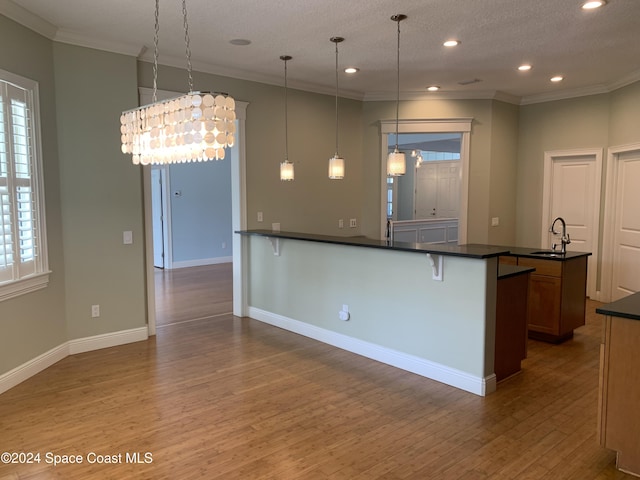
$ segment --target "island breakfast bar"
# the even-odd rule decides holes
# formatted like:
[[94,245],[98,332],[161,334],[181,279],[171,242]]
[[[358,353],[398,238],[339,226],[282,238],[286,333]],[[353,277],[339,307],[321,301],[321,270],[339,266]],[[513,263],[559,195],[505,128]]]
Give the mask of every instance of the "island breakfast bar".
[[241,235],[245,256],[247,313],[250,317],[482,396],[495,391],[496,385],[494,366],[498,256],[508,254],[509,248],[477,245],[469,246],[422,244],[383,241],[360,237],[339,237],[264,230],[237,231]]

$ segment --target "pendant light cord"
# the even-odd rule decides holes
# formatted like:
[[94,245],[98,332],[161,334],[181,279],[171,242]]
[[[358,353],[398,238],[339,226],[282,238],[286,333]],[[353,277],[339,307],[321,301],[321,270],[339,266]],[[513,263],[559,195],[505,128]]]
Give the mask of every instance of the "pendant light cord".
[[395,151],[398,152],[398,142],[399,120],[399,103],[400,81],[400,23],[401,19],[399,15],[396,21],[397,23],[397,79],[396,112],[396,138]]
[[182,8],[184,29],[185,41],[185,46],[187,62],[188,77],[189,85],[189,93],[193,92],[193,86],[192,67],[191,58],[190,41],[188,29],[187,14],[186,4],[186,0],[182,0]]
[[287,62],[288,60],[285,56],[284,61],[284,84],[285,106],[285,161],[288,161],[288,98],[287,75]]
[[335,124],[336,128],[335,137],[336,144],[335,157],[338,157],[338,146],[339,138],[338,127],[339,129],[338,120],[338,84],[339,80],[338,69],[338,43],[336,40],[335,45],[335,73],[336,83],[335,106]]

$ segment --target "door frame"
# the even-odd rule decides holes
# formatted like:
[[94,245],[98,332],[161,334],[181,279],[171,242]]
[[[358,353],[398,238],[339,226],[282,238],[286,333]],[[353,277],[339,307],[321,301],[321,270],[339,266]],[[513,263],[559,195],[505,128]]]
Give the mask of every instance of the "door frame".
[[634,143],[611,147],[609,147],[607,157],[607,167],[605,197],[604,218],[603,252],[602,273],[601,279],[603,296],[602,301],[607,302],[611,301],[612,295],[612,283],[615,266],[614,263],[614,253],[615,231],[618,186],[619,160],[621,154],[640,151],[640,143]]
[[569,160],[573,157],[594,157],[596,172],[595,182],[596,188],[593,203],[592,219],[593,225],[593,247],[591,263],[592,267],[588,272],[588,283],[589,287],[587,294],[591,299],[599,300],[601,293],[597,288],[597,282],[599,259],[600,216],[603,150],[602,148],[582,148],[574,149],[544,151],[544,158],[543,202],[541,224],[541,247],[545,249],[548,239],[548,229],[552,221],[550,214],[552,186],[553,161],[558,160]]
[[[237,131],[236,136],[238,155],[230,155],[231,171],[232,231],[245,230],[247,225],[246,210],[246,151],[245,147],[246,137],[246,110],[249,103],[236,100]],[[153,250],[152,204],[151,197],[151,165],[142,166],[143,174],[143,191],[145,246],[147,309],[147,324],[149,337],[156,334],[155,281]],[[234,234],[232,238],[233,262],[233,316],[244,316],[247,311],[247,268],[246,261],[247,255],[246,248],[240,235]],[[139,97],[140,105],[152,104],[153,89],[143,87],[139,87]],[[183,93],[163,90],[157,90],[156,94],[159,100],[180,96]]]
[[[168,165],[154,165],[149,169],[158,171],[161,179],[160,187],[161,201],[163,256],[163,268],[168,270],[173,268],[172,247],[172,239],[170,234],[171,230],[171,211],[169,199],[170,186],[170,182],[168,173],[169,169]],[[155,242],[152,242],[153,252],[155,256]],[[153,190],[151,182],[149,187]],[[154,268],[155,266],[155,257],[154,259]]]
[[[460,153],[460,176],[458,244],[466,244],[467,238],[468,195],[469,179],[470,135],[473,118],[465,117],[461,118],[431,119],[406,119],[397,121],[398,133],[458,133],[462,134]],[[381,180],[380,229],[380,239],[385,238],[387,219],[386,215],[387,207],[387,168],[386,164],[388,153],[388,134],[395,134],[396,120],[380,120],[381,136],[381,161],[380,166]]]

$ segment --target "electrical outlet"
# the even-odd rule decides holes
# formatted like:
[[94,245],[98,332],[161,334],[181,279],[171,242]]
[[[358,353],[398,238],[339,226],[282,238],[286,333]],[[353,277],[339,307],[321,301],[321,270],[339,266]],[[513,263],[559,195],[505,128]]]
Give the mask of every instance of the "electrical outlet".
[[344,228],[344,221],[343,219],[339,219],[338,224],[338,228]]
[[279,222],[277,223],[272,223],[272,231],[275,232],[280,232],[280,224]]
[[350,223],[349,224],[350,228],[356,228],[357,226],[357,222],[355,218],[351,218],[353,219],[350,219]]
[[91,308],[91,314],[92,318],[95,318],[100,317],[100,306],[98,305],[92,305]]

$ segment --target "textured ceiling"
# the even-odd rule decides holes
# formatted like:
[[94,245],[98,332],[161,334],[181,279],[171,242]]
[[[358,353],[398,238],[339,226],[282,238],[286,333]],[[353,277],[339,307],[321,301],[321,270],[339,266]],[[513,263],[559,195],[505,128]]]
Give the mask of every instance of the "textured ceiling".
[[[289,86],[324,93],[333,93],[335,86],[335,45],[328,40],[333,36],[346,37],[340,45],[340,66],[355,65],[361,72],[351,76],[341,73],[340,88],[343,96],[361,99],[395,99],[396,25],[389,16],[401,12],[409,17],[401,23],[401,94],[402,98],[443,97],[474,98],[495,96],[519,103],[605,92],[640,79],[640,0],[610,0],[605,7],[591,11],[581,10],[582,0],[237,0],[229,1],[187,0],[188,18],[193,65],[196,70],[282,85],[283,65],[278,56],[288,54],[294,58],[288,63]],[[0,12],[59,41],[141,56],[144,60],[152,60],[154,25],[154,0],[0,0]],[[182,67],[186,65],[180,0],[160,0],[160,63]],[[453,49],[442,47],[442,41],[457,37],[463,44]],[[523,62],[533,63],[533,70],[527,73],[517,72],[517,66]],[[249,46],[234,46],[228,41],[239,38],[251,40]],[[426,92],[425,86],[439,84],[443,89],[436,94]],[[565,76],[564,82],[553,84],[548,79],[557,73]],[[481,80],[467,85],[459,84],[475,79]]]

